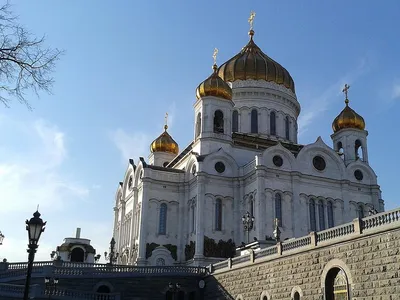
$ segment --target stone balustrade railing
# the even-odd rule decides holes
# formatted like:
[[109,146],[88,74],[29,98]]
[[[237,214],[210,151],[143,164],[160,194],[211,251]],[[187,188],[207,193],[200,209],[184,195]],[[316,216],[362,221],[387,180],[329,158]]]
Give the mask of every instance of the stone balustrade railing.
[[98,293],[92,292],[80,291],[69,289],[57,289],[49,291],[48,290],[43,291],[42,296],[47,297],[53,299],[69,299],[90,300],[120,300],[120,294],[118,293]]
[[254,251],[250,250],[251,253],[229,259],[213,264],[208,267],[211,273],[223,272],[228,270],[241,264],[246,265],[263,261],[275,259],[279,256],[306,251],[319,246],[324,246],[341,242],[341,241],[359,236],[377,233],[388,229],[391,227],[396,228],[400,228],[400,209],[396,209],[390,211],[384,212],[361,219],[356,219],[349,223],[344,224],[325,230],[318,232],[312,232],[306,236],[277,243],[277,245]]
[[[191,276],[201,276],[207,274],[208,270],[206,267],[176,266],[154,266],[149,267],[120,265],[97,264],[79,263],[75,263],[59,261],[52,261],[50,262],[38,262],[33,264],[32,273],[32,277],[56,276],[60,278],[69,277],[75,277],[79,276],[84,277],[99,277],[110,276],[114,277],[151,276],[178,275]],[[26,276],[27,264],[21,263],[0,263],[1,264],[5,264],[0,272],[0,282],[7,282],[21,278],[21,279]]]
[[[24,285],[7,284],[1,283],[0,284],[0,299],[2,299],[5,297],[18,299],[22,299],[23,298],[24,290]],[[33,298],[36,296],[40,288],[39,285],[34,284],[36,285],[31,285],[30,288],[29,296]]]

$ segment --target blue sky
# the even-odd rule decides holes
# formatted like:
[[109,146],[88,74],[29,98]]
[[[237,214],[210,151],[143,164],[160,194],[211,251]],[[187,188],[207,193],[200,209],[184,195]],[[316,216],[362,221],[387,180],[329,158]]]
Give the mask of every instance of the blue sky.
[[330,146],[331,122],[344,106],[341,89],[345,82],[350,84],[350,105],[365,118],[368,132],[368,147],[370,164],[376,171],[388,210],[399,205],[395,188],[400,161],[396,151],[400,146],[397,130],[400,107],[400,69],[398,55],[400,48],[398,37],[400,2],[387,0],[384,5],[370,1],[227,1],[112,1],[42,1],[10,1],[21,22],[36,35],[47,34],[47,45],[67,51],[57,66],[53,95],[41,94],[40,99],[28,94],[33,112],[15,102],[9,110],[0,105],[0,230],[7,236],[0,250],[0,258],[6,257],[10,261],[26,260],[26,233],[23,222],[31,216],[39,203],[42,217],[49,222],[37,253],[37,260],[49,260],[49,254],[65,237],[74,235],[76,227],[82,227],[82,236],[91,239],[99,254],[107,250],[112,231],[114,195],[119,182],[123,177],[129,158],[147,157],[150,142],[162,132],[165,111],[170,115],[170,133],[183,149],[191,141],[193,133],[193,107],[196,86],[211,73],[213,47],[219,47],[218,64],[222,63],[237,53],[248,41],[248,19],[251,9],[257,13],[254,25],[256,43],[270,56],[288,69],[295,81],[297,96],[301,106],[299,143],[313,143],[319,135]]

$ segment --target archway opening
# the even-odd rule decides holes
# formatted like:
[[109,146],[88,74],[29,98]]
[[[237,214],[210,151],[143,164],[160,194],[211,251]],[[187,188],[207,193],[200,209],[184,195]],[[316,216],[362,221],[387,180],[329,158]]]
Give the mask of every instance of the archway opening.
[[293,300],[300,300],[300,296],[299,292],[296,291],[294,295]]
[[345,273],[342,269],[336,267],[331,269],[327,274],[325,281],[325,292],[326,300],[348,300],[348,284],[347,277]]
[[99,288],[98,286],[97,293],[110,293],[111,291],[109,287],[105,285],[101,285]]
[[222,111],[220,110],[216,110],[214,116],[214,132],[217,133],[224,133],[224,116]]
[[84,250],[82,248],[78,247],[76,248],[74,248],[71,252],[71,262],[84,262]]
[[356,140],[355,143],[355,155],[357,161],[359,159],[363,161],[363,153],[362,144],[360,140]]

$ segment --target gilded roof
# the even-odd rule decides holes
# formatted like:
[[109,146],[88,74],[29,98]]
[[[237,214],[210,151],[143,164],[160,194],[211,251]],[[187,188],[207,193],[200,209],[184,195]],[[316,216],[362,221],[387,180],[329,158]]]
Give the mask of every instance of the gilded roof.
[[213,73],[197,87],[196,92],[196,98],[199,99],[206,96],[213,96],[224,99],[228,100],[232,100],[232,90],[230,87],[217,73],[218,69],[216,63],[213,66]]
[[332,124],[332,128],[334,132],[336,132],[342,129],[349,128],[354,128],[362,130],[366,129],[365,128],[365,122],[362,116],[361,116],[357,113],[348,105],[349,101],[348,99],[345,100],[346,106],[341,112],[334,120]]
[[168,133],[167,131],[168,127],[166,124],[164,127],[164,132],[151,143],[150,148],[150,149],[152,153],[157,152],[165,152],[169,153],[178,154],[179,152],[179,147],[178,145],[174,140]]

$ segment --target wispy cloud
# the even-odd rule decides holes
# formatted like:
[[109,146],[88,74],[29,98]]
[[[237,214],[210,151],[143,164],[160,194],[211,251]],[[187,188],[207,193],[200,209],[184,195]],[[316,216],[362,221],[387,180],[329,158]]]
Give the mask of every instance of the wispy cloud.
[[142,132],[128,133],[124,130],[120,128],[110,133],[110,136],[112,140],[121,153],[123,161],[125,165],[130,158],[134,159],[135,161],[141,156],[145,157],[149,151],[149,147],[152,140],[150,136]]
[[49,260],[49,252],[62,242],[63,236],[59,235],[71,226],[75,226],[72,221],[76,207],[81,207],[90,194],[90,189],[70,178],[63,168],[68,157],[68,152],[66,146],[66,134],[55,125],[43,120],[37,120],[33,122],[16,120],[4,115],[0,115],[0,137],[2,141],[0,148],[0,191],[1,207],[0,211],[1,231],[7,236],[1,248],[1,258],[6,258],[10,261],[26,260],[26,252],[27,236],[24,224],[25,219],[30,218],[38,205],[40,205],[39,211],[43,214],[43,219],[50,221],[36,258]]
[[320,95],[311,100],[307,106],[303,110],[298,120],[299,130],[299,136],[303,135],[308,129],[310,124],[312,123],[315,118],[319,116],[328,109],[330,104],[333,100],[337,99],[341,92],[345,83],[351,85],[355,81],[361,76],[368,72],[369,66],[367,56],[366,58],[361,59],[356,68],[353,69],[339,79],[333,84],[327,87],[324,92]]
[[398,80],[393,84],[392,91],[392,100],[395,100],[400,99],[400,81]]

